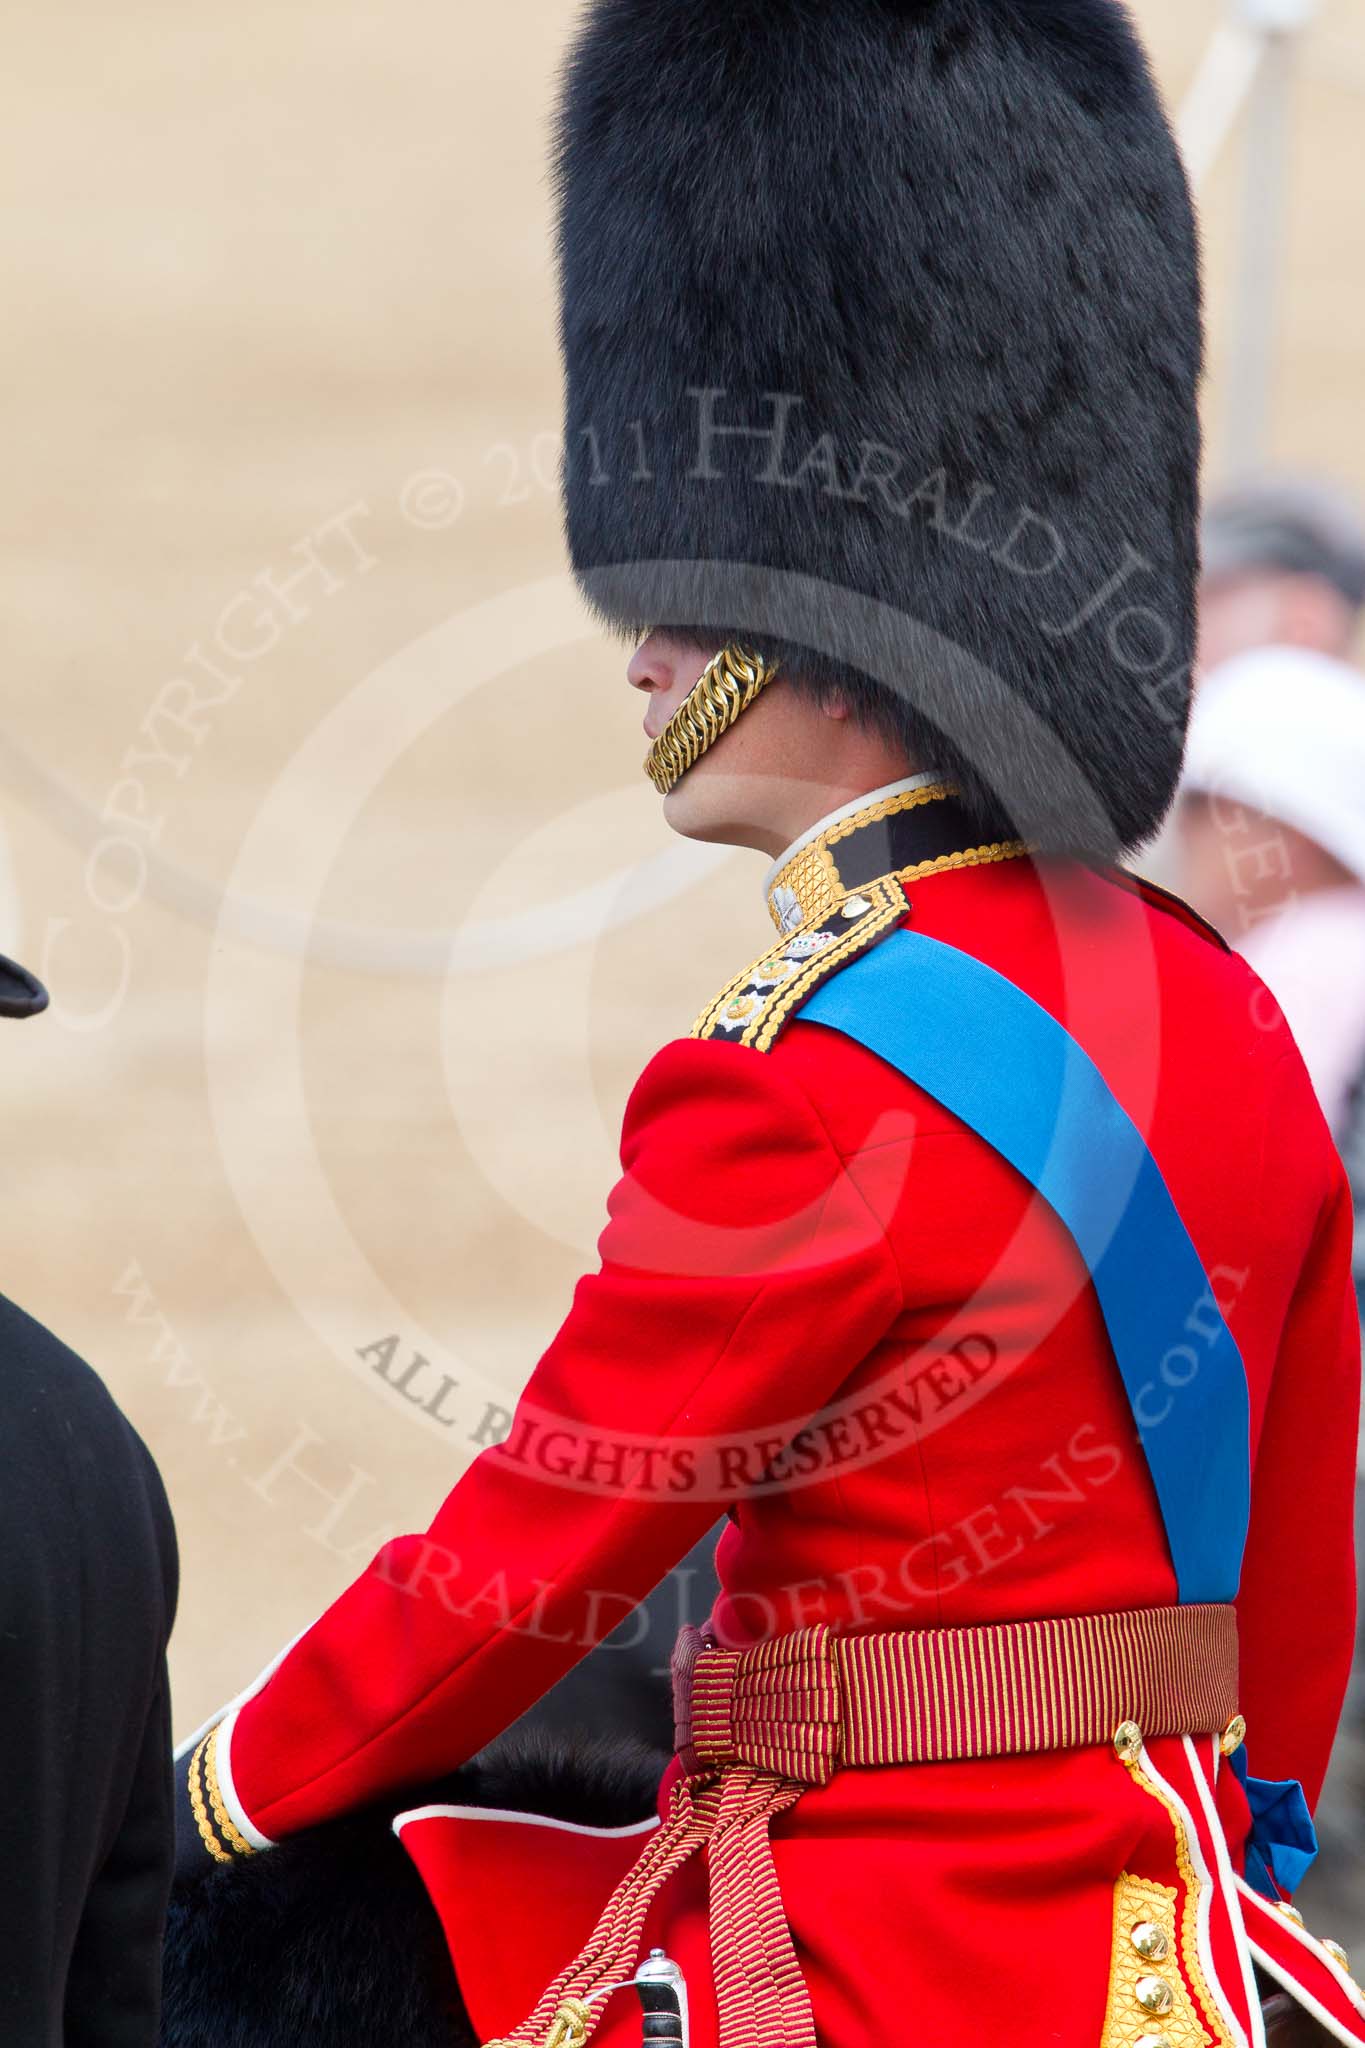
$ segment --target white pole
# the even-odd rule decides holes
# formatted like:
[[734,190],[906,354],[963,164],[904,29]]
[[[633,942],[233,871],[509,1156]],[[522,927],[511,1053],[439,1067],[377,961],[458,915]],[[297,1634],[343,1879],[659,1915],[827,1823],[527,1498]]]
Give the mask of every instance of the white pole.
[[1295,42],[1312,12],[1313,0],[1240,0],[1241,23],[1260,41],[1260,57],[1252,79],[1243,144],[1243,199],[1241,240],[1230,325],[1227,396],[1221,466],[1224,475],[1262,467],[1269,452],[1277,330],[1277,293],[1280,277]]
[[1202,188],[1249,93],[1264,48],[1261,36],[1252,33],[1243,21],[1220,22],[1209,40],[1197,71],[1186,92],[1176,120],[1177,135],[1189,182],[1196,194]]

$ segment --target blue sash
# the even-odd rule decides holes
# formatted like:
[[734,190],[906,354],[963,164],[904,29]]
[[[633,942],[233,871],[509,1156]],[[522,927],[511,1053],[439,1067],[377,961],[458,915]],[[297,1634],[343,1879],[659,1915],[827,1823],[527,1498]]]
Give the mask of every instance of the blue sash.
[[840,1030],[898,1069],[984,1139],[1042,1195],[1069,1231],[1089,1269],[1161,1508],[1181,1602],[1226,1602],[1237,1592],[1249,1515],[1249,1405],[1244,1366],[1191,1239],[1143,1138],[1087,1054],[1050,1014],[1001,974],[956,947],[901,929],[829,979],[799,1011],[800,1018]]
[[[991,1145],[1043,1196],[1069,1231],[1089,1269],[1161,1508],[1181,1602],[1228,1602],[1238,1590],[1250,1505],[1249,1404],[1244,1366],[1191,1240],[1146,1143],[1087,1054],[1052,1016],[1000,973],[950,945],[901,929],[825,982],[797,1014],[853,1038],[906,1075]],[[1316,1839],[1301,1787],[1293,1780],[1272,1783],[1248,1776],[1244,1749],[1231,1760],[1247,1791],[1253,1822],[1247,1857],[1247,1879],[1268,1895],[1293,1890],[1316,1853]]]

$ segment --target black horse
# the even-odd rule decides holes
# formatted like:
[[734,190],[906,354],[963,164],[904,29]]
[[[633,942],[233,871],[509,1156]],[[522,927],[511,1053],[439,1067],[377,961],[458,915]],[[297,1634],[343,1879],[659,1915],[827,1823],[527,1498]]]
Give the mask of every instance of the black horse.
[[[164,1983],[162,2048],[478,2048],[448,1958],[444,1936],[421,1880],[390,1826],[389,1807],[311,1830],[254,1859],[214,1866],[176,1886],[171,1902]],[[412,1805],[442,1802],[526,1811],[593,1826],[627,1825],[651,1814],[666,1753],[620,1737],[567,1736],[528,1728],[503,1738],[468,1766],[414,1795]]]
[[681,1626],[705,1620],[716,1591],[713,1532],[629,1619],[502,1737],[467,1765],[434,1783],[409,1789],[386,1805],[294,1836],[267,1854],[226,1865],[211,1864],[174,1887],[167,1927],[161,2048],[478,2048],[449,1960],[444,1934],[416,1870],[390,1827],[393,1811],[434,1802],[499,1808],[597,1827],[627,1826],[651,1815],[673,1736],[669,1654]]

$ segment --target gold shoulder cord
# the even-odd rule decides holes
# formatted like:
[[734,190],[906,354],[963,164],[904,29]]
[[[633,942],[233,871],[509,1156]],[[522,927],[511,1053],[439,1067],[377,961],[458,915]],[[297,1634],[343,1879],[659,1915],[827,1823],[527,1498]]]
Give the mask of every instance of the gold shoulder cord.
[[703,754],[733,725],[777,673],[778,665],[732,642],[714,657],[651,746],[644,763],[645,771],[661,795],[666,795]]
[[895,876],[887,876],[843,896],[830,914],[810,921],[777,942],[726,986],[694,1023],[691,1037],[725,1039],[761,1052],[768,1052],[790,1014],[839,968],[845,966],[903,919],[908,908],[903,887]]
[[934,873],[1014,859],[1028,850],[1023,841],[991,844],[931,858],[846,891],[831,864],[827,888],[824,875],[814,893],[827,900],[793,932],[779,938],[762,955],[733,978],[707,1006],[692,1027],[691,1037],[724,1039],[766,1053],[794,1013],[831,975],[851,962],[899,924],[908,912],[906,885]]

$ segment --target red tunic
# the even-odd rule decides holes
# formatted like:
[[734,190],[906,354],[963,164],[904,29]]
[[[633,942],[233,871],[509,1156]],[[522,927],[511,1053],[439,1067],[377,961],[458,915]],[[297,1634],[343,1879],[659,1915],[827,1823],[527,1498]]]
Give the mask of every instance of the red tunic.
[[[392,1542],[288,1654],[219,1739],[229,1805],[254,1838],[273,1838],[446,1771],[498,1734],[646,1593],[730,1503],[715,1627],[732,1646],[823,1619],[842,1629],[951,1625],[1172,1604],[1178,1596],[1159,1508],[1092,1288],[1074,1244],[1052,1212],[989,1147],[877,1057],[798,1015],[766,1054],[716,1038],[671,1043],[651,1062],[631,1095],[600,1259],[530,1381],[507,1443],[480,1455],[422,1534]],[[1346,1182],[1289,1031],[1246,965],[1172,910],[1081,866],[1011,860],[936,873],[909,883],[907,923],[992,965],[1066,1024],[1149,1142],[1240,1348],[1251,1394],[1252,1512],[1239,1607],[1249,1758],[1258,1777],[1298,1777],[1315,1798],[1335,1730],[1353,1641],[1352,1506],[1360,1353],[1349,1267],[1351,1212]],[[1169,1815],[1106,1748],[977,1762],[841,1771],[774,1826],[775,1863],[822,2044],[852,2048],[884,2025],[888,1998],[908,1998],[923,2042],[1098,2043],[1105,2023],[1117,1878],[1144,1863],[1178,1887]],[[709,2039],[700,1870],[688,1869],[669,1891],[651,1929],[690,1970],[700,2038]],[[518,1946],[527,1981],[479,2025],[512,2026],[566,1953],[542,1952],[529,1932]],[[1213,1795],[1238,1868],[1246,1804],[1226,1768]],[[1171,1785],[1190,1764],[1170,1737],[1152,1755]]]

